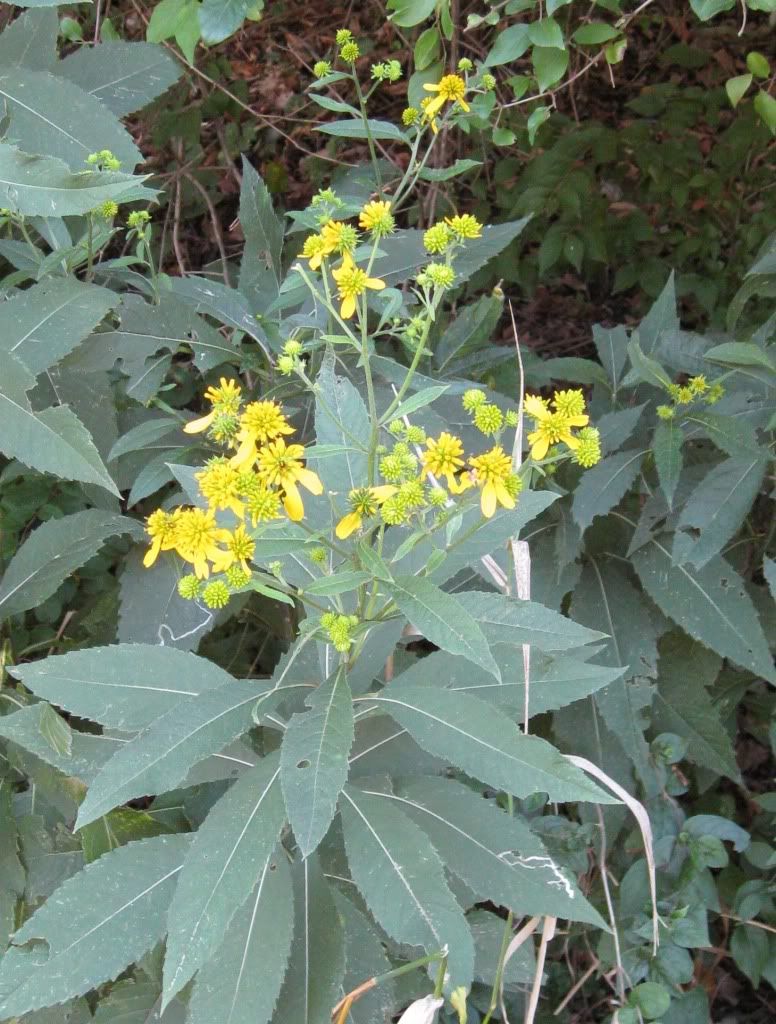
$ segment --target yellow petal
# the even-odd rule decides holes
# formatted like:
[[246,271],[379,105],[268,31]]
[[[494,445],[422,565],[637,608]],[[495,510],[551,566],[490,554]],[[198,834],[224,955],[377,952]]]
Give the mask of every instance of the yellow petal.
[[144,557],[143,562],[144,567],[148,568],[152,566],[156,560],[161,550],[161,537],[156,537],[153,542],[152,545]]
[[560,440],[567,445],[570,449],[575,450],[579,447],[579,439],[568,431],[562,433]]
[[287,483],[283,500],[284,508],[290,520],[297,522],[302,520],[304,515],[304,508],[302,498],[296,486],[292,483]]
[[235,559],[231,551],[219,551],[217,556],[213,558],[213,571],[217,573],[223,572],[232,565]]
[[238,469],[243,469],[250,465],[255,461],[256,455],[255,443],[252,436],[248,435],[242,441],[236,453],[230,460],[230,465]]
[[481,497],[481,506],[482,514],[487,518],[491,518],[495,513],[497,505],[497,497],[494,485],[490,481],[483,486]]
[[523,407],[526,414],[536,420],[544,418],[549,414],[543,401],[539,396],[531,395],[526,395],[524,399]]
[[345,539],[361,526],[362,519],[360,515],[354,511],[344,516],[338,523],[335,531],[336,535],[339,539]]
[[532,444],[530,452],[531,457],[535,460],[541,460],[546,455],[549,448],[549,439],[544,435],[539,435],[535,441],[531,442],[532,435],[529,435],[529,441]]
[[368,278],[366,281],[366,287],[375,290],[381,290],[387,286],[384,280],[372,278]]
[[503,482],[498,481],[494,483],[494,487],[498,501],[504,507],[511,509],[515,508],[515,501],[507,490]]
[[354,296],[349,296],[343,300],[340,312],[342,319],[349,319],[354,315],[356,306]]
[[211,411],[210,413],[203,417],[190,421],[183,426],[183,431],[190,434],[202,432],[208,429],[215,417],[215,411]]
[[470,111],[470,107],[468,103],[463,99],[459,99],[458,102],[462,108],[465,112],[469,112]]
[[444,97],[438,96],[427,105],[424,112],[427,119],[433,119],[444,105],[445,101]]
[[201,579],[210,577],[210,569],[207,560],[201,557],[192,558],[196,577]]
[[381,504],[398,491],[398,487],[394,485],[381,485],[370,488],[370,492],[377,502]]
[[441,88],[440,84],[425,83],[423,87],[425,91],[434,92],[439,92],[440,88]]
[[588,425],[589,421],[589,416],[586,414],[581,414],[579,415],[567,417],[566,421],[569,426],[582,427]]
[[315,495],[319,495],[323,493],[323,485],[316,473],[306,468],[299,468],[295,473],[296,480],[310,492]]

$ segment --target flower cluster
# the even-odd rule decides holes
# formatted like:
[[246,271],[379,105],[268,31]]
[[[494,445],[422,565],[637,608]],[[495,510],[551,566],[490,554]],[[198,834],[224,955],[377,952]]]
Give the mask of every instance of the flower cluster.
[[[524,402],[525,414],[533,420],[534,428],[528,435],[531,457],[537,461],[544,459],[553,447],[562,443],[571,451],[575,460],[586,469],[600,461],[600,439],[597,429],[588,427],[589,417],[586,412],[583,391],[576,389],[557,391],[550,400],[534,395],[527,395]],[[575,435],[574,428],[586,428]]]
[[713,405],[724,396],[724,386],[718,381],[710,384],[704,375],[698,375],[688,379],[686,383],[682,385],[671,383],[665,387],[674,405],[659,405],[656,411],[659,418],[665,420],[673,419],[679,406],[692,404],[697,401],[702,401],[709,405]]

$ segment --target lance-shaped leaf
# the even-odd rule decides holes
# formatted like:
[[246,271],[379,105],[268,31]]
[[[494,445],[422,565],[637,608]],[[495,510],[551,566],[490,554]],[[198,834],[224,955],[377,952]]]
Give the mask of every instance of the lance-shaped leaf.
[[524,735],[502,711],[467,694],[429,687],[396,684],[388,687],[377,696],[368,698],[383,707],[410,733],[420,746],[488,784],[522,798],[543,791],[554,801],[591,801],[601,803],[616,802],[567,761],[553,746],[538,737]]
[[462,910],[447,886],[442,863],[434,851],[429,849],[427,837],[399,808],[378,796],[348,787],[342,792],[341,811],[348,862],[351,874],[374,917],[392,938],[399,942],[424,948],[430,954],[447,947],[449,951],[448,969],[451,976],[450,987],[470,986],[473,972],[473,941]]
[[354,735],[352,697],[344,667],[319,686],[308,700],[309,712],[294,714],[283,736],[281,760],[281,782],[289,819],[303,856],[307,857],[318,845],[326,833],[335,813],[338,797],[348,775],[348,758]]
[[56,12],[50,9],[33,9],[23,12],[13,21],[5,27],[0,35],[0,63],[8,66],[21,65],[40,70],[49,69],[56,61],[56,48],[59,24]]
[[191,653],[162,645],[123,644],[114,646],[89,648],[12,667],[12,673],[32,692],[71,713],[100,723],[110,728],[131,732],[138,731],[189,698],[228,683],[232,678],[220,667]]
[[223,1024],[265,1024],[270,1019],[286,972],[293,932],[294,900],[289,867],[284,852],[281,850],[267,858],[256,886],[249,898],[235,915],[220,947],[198,973],[189,1002],[187,1024],[212,1024],[216,1020]]
[[274,211],[271,196],[265,184],[248,160],[243,158],[243,175],[240,193],[239,217],[245,240],[239,275],[239,290],[255,302],[263,301],[267,304],[277,298],[281,272],[281,261],[284,232],[283,220]]
[[480,627],[489,643],[515,645],[529,644],[545,651],[564,650],[583,646],[601,640],[604,634],[584,627],[564,616],[535,602],[513,599],[494,592],[465,591],[456,595],[456,601],[465,608]]
[[165,934],[167,908],[190,841],[188,835],[162,836],[127,845],[105,855],[70,878],[21,927],[0,964],[0,1017],[18,1017],[37,1008],[59,1004],[113,978],[153,947]]
[[340,997],[345,966],[344,953],[344,933],[332,895],[316,855],[293,865],[294,915],[294,934],[288,969],[273,1020],[292,1022],[296,1024],[331,1024],[331,1009]]
[[364,486],[367,476],[367,457],[365,445],[370,433],[370,422],[366,407],[358,391],[347,378],[335,376],[333,356],[327,353],[322,363],[317,380],[321,397],[316,403],[315,422],[317,445],[327,444],[343,446],[343,453],[329,458],[316,460],[316,469],[329,488],[345,495],[352,489]]
[[118,805],[141,796],[162,793],[175,787],[183,780],[191,767],[221,750],[253,725],[253,711],[268,691],[253,682],[234,680],[222,687],[207,691],[182,703],[158,719],[121,749],[105,766],[95,779],[80,809],[76,827],[80,828]]
[[[335,889],[333,893],[338,913],[344,924],[345,932],[345,950],[346,970],[342,985],[345,992],[352,991],[366,979],[380,976],[389,972],[394,966],[386,955],[382,935],[364,912],[342,893]],[[389,980],[384,980],[370,991],[365,992],[351,1007],[349,1024],[371,1024],[375,1021],[389,1021],[392,1017],[397,998],[394,987]]]
[[756,611],[740,577],[730,564],[717,555],[701,569],[695,570],[683,565],[673,565],[670,552],[654,539],[649,544],[632,554],[633,564],[647,593],[663,612],[694,638],[724,657],[772,682],[776,682],[773,660]]
[[676,422],[670,420],[659,423],[655,430],[653,438],[653,447],[656,466],[662,490],[665,495],[669,508],[673,506],[673,499],[682,469],[683,463],[683,445],[684,437],[682,429]]
[[182,68],[164,47],[148,42],[105,41],[95,46],[81,46],[57,64],[57,74],[78,86],[84,92],[98,99],[100,103],[119,118],[134,113],[147,105],[163,93],[179,79]]
[[0,356],[0,451],[10,458],[15,458],[33,469],[62,478],[97,484],[118,497],[118,491],[102,461],[87,430],[67,405],[34,412],[25,393],[35,385],[34,377],[17,359],[5,352]]
[[574,493],[572,509],[573,518],[583,530],[589,526],[595,517],[606,514],[619,502],[638,475],[645,452],[628,450],[608,456],[583,474]]
[[22,291],[2,305],[3,329],[0,346],[3,350],[12,354],[35,375],[58,362],[84,340],[118,302],[118,296],[108,290],[70,278],[51,278]]
[[501,679],[500,670],[491,653],[485,636],[475,620],[462,603],[423,577],[403,576],[385,584],[385,588],[412,625],[433,644],[450,653],[459,655],[490,672],[497,679]]
[[143,529],[135,520],[96,509],[90,509],[43,523],[31,534],[14,555],[0,583],[0,619],[13,615],[40,604],[51,596],[68,576],[95,555],[109,537],[124,533],[140,535]]
[[215,805],[196,834],[179,880],[169,912],[163,988],[165,1005],[184,986],[220,945],[235,913],[244,903],[262,876],[285,820],[285,810],[280,786],[278,756],[272,754],[238,779]]
[[572,876],[552,859],[539,839],[520,818],[506,814],[498,808],[493,800],[487,800],[463,784],[449,779],[424,777],[399,780],[396,793],[372,792],[373,797],[395,803],[424,830],[447,867],[471,888],[480,898],[511,909],[518,915],[550,914],[554,916],[591,923],[598,927],[606,927],[602,919],[580,892]]

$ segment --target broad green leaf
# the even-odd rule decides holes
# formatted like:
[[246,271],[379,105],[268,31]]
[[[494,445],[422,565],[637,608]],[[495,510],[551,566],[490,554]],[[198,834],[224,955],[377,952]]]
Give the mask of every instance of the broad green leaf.
[[568,618],[537,603],[510,598],[494,592],[464,591],[456,595],[457,602],[464,607],[481,628],[489,644],[507,644],[511,646],[529,644],[545,651],[556,651],[579,647],[601,640],[604,634],[584,628]]
[[619,31],[612,26],[603,22],[590,22],[581,26],[574,32],[572,37],[574,41],[581,45],[589,45],[596,46],[615,38],[619,35]]
[[413,27],[423,22],[433,14],[437,4],[436,0],[388,0],[387,8],[391,11],[390,20],[402,27]]
[[470,986],[473,973],[473,942],[461,908],[447,886],[441,861],[429,845],[427,837],[400,809],[379,796],[348,787],[342,792],[341,813],[348,863],[351,875],[374,917],[390,936],[398,942],[424,948],[429,954],[449,948],[450,987]]
[[[720,657],[697,642],[675,631],[663,638],[660,644],[659,672],[652,716],[654,730],[675,733],[687,741],[687,759],[717,774],[739,781],[740,774],[731,740],[720,719],[720,712],[712,702],[707,691],[717,677],[720,666]],[[688,673],[687,665],[693,667]]]
[[64,160],[75,172],[86,169],[85,160],[93,152],[108,148],[122,161],[125,170],[131,170],[142,161],[142,155],[123,126],[98,100],[67,80],[49,73],[16,66],[12,68],[0,68],[0,97],[4,100],[11,118],[10,135],[23,150]]
[[761,457],[741,457],[728,459],[711,468],[686,501],[678,521],[673,550],[674,560],[700,568],[707,564],[739,530],[759,493],[768,462],[764,453]]
[[0,451],[8,457],[16,459],[33,469],[65,479],[97,484],[118,497],[119,493],[103,464],[88,432],[69,407],[65,406],[33,411],[26,393],[34,386],[34,377],[17,359],[3,352],[0,356]]
[[[26,871],[19,855],[19,839],[16,821],[13,812],[12,795],[12,781],[7,777],[0,781],[0,874],[3,890],[20,897],[24,892]],[[7,936],[3,935],[0,941],[0,946],[5,950]]]
[[701,570],[694,570],[684,565],[673,565],[670,552],[653,538],[649,544],[632,554],[632,562],[645,590],[662,612],[679,625],[691,636],[724,657],[776,684],[773,661],[754,606],[745,589],[743,582],[733,567],[719,556],[711,558]]
[[57,54],[56,50],[59,22],[55,11],[49,9],[27,10],[5,27],[0,36],[0,64],[6,66],[22,65],[37,70],[48,70],[55,64]]
[[137,537],[141,529],[136,520],[95,509],[91,509],[43,523],[30,535],[13,556],[0,583],[0,618],[11,616],[41,604],[55,592],[66,578],[99,551],[107,538],[128,532]]
[[344,935],[332,895],[315,854],[293,866],[294,898],[294,934],[288,969],[273,1020],[298,1024],[331,1024],[331,1010],[341,995],[341,983],[344,973]]
[[73,278],[53,278],[34,285],[19,293],[3,304],[3,333],[0,344],[3,350],[12,354],[36,375],[58,362],[84,340],[118,302],[118,296],[106,289],[81,282]]
[[265,1024],[270,1019],[285,975],[292,939],[294,902],[290,871],[283,850],[266,860],[257,884],[247,901],[235,915],[220,947],[198,973],[189,1002],[187,1024],[253,1024]]
[[683,464],[683,456],[682,452],[684,437],[681,427],[673,420],[659,422],[655,430],[653,438],[653,451],[659,480],[669,508],[673,508],[673,499]]
[[132,427],[115,442],[108,453],[107,461],[111,462],[126,454],[144,450],[150,448],[156,442],[179,430],[180,422],[175,418],[167,416],[155,416]]
[[57,74],[67,79],[95,98],[117,117],[123,117],[140,110],[169,89],[181,76],[182,68],[164,47],[151,43],[141,42],[109,41],[93,46],[81,46],[57,65]]
[[620,384],[628,355],[627,349],[628,337],[626,329],[622,326],[611,328],[596,324],[593,328],[593,339],[600,361],[605,368],[612,384],[616,390]]
[[530,146],[533,146],[538,131],[541,126],[549,120],[552,112],[551,108],[547,106],[542,106],[534,109],[531,113],[526,123],[527,132]]
[[572,508],[572,516],[583,531],[590,525],[596,516],[604,515],[617,505],[638,476],[645,451],[626,450],[606,457],[590,469],[585,471],[574,493]]
[[432,168],[426,167],[422,169],[418,175],[419,179],[424,181],[437,182],[447,181],[459,176],[481,166],[482,161],[478,161],[467,158],[458,158],[452,162],[449,166],[442,168]]
[[211,957],[221,943],[235,913],[244,904],[266,870],[286,818],[280,783],[279,756],[271,755],[241,776],[216,803],[197,832],[185,861],[168,914],[168,931],[164,971],[164,1003],[168,1002]]
[[60,1003],[115,978],[125,967],[138,960],[165,935],[167,907],[190,840],[187,835],[157,837],[125,846],[105,855],[63,883],[52,898],[39,908],[14,935],[13,943],[0,964],[0,1013],[4,1018],[18,1016],[35,1009]]
[[[100,996],[93,1019],[88,1009],[89,1016],[82,1020],[52,1021],[51,1024],[183,1024],[185,1016],[185,1007],[177,1000],[160,1015],[159,1008],[159,989],[156,981],[146,981],[142,979],[147,975],[136,972],[135,978],[125,978],[111,986],[108,994]],[[31,1020],[28,1024],[38,1024],[36,1020]],[[40,1024],[48,1024],[41,1020]]]
[[[359,392],[347,377],[335,376],[333,352],[325,354],[316,383],[321,388],[320,399],[316,400],[315,421],[316,443],[338,445],[345,449],[342,454],[317,461],[316,470],[329,489],[341,492],[344,498],[349,490],[364,486],[367,480],[367,461],[366,446],[371,430],[368,412]],[[343,512],[345,508],[344,501],[341,505]]]
[[502,812],[493,800],[488,800],[461,783],[446,778],[399,779],[396,794],[373,792],[372,796],[394,802],[425,831],[443,861],[479,898],[510,909],[517,915],[549,914],[566,919],[584,921],[604,928],[602,919],[580,892],[572,876],[551,858],[541,842],[522,819]]
[[536,47],[565,49],[562,29],[554,18],[548,17],[528,24],[528,37],[532,45]]
[[131,732],[141,729],[188,699],[231,682],[229,675],[218,666],[193,654],[162,645],[121,644],[115,646],[90,648],[15,666],[11,670],[13,675],[35,694],[77,716],[90,719],[110,728]]
[[249,162],[244,158],[239,211],[239,217],[245,240],[239,275],[239,289],[256,303],[255,308],[261,308],[277,298],[282,269],[281,262],[284,234],[283,220],[275,213],[270,194],[264,182]]
[[475,302],[463,308],[434,345],[434,359],[441,373],[455,359],[475,350],[489,340],[498,323],[504,307],[503,298],[491,295],[482,297]]
[[704,22],[712,19],[720,13],[731,10],[735,5],[735,0],[690,0],[690,6],[699,19]]
[[[368,137],[366,128],[362,119],[350,119],[324,123],[317,126],[317,130],[329,135],[347,139],[364,139]],[[370,118],[368,121],[369,125],[369,132],[373,139],[407,142],[407,137],[404,132],[392,122],[384,121]]]
[[487,67],[498,66],[518,59],[524,55],[531,46],[531,40],[529,36],[528,25],[524,23],[512,25],[503,30],[496,36],[494,44],[487,56],[485,63]]
[[397,680],[378,695],[369,698],[390,713],[413,737],[420,746],[486,783],[521,798],[540,792],[548,793],[550,800],[559,802],[574,801],[615,802],[567,761],[553,746],[538,737],[524,735],[506,714],[497,708],[465,693],[402,683]]
[[290,823],[303,858],[313,852],[326,834],[336,811],[337,800],[348,773],[348,758],[354,735],[352,698],[345,670],[341,669],[312,692],[307,701],[310,711],[293,715],[283,736],[281,760],[281,783]]
[[677,305],[675,281],[675,274],[671,272],[663,289],[640,324],[634,338],[638,343],[643,353],[647,355],[656,355],[660,353],[663,359],[662,343],[666,337],[675,338],[680,328],[680,321],[677,314]]
[[403,400],[397,408],[393,410],[390,419],[400,419],[434,402],[448,390],[449,385],[440,385],[422,389],[409,398]]
[[207,691],[182,703],[155,721],[143,732],[124,746],[105,766],[95,779],[80,809],[76,829],[92,821],[113,808],[143,795],[158,794],[174,788],[183,780],[192,766],[220,750],[251,727],[256,706],[267,691],[248,681],[233,680],[225,686]]
[[452,654],[458,654],[491,672],[497,680],[501,678],[500,671],[491,653],[485,636],[475,620],[462,603],[450,594],[441,590],[427,579],[415,576],[402,576],[385,585],[385,589],[412,625],[432,643]]
[[671,379],[659,362],[644,353],[638,341],[634,339],[628,343],[627,349],[633,368],[633,375],[636,379],[652,385],[663,390],[671,383]]
[[71,755],[73,742],[71,729],[66,721],[49,704],[42,702],[39,707],[39,731],[44,740],[55,753],[63,757]]
[[113,811],[81,830],[80,836],[86,863],[90,863],[107,853],[130,842],[150,838],[173,831],[167,828],[164,823],[144,812],[127,808],[121,808]]
[[768,352],[753,343],[737,342],[726,342],[708,349],[704,354],[704,358],[711,362],[729,366],[750,367],[756,367],[772,371],[776,374],[776,364]]
[[600,418],[596,417],[596,426],[599,431],[602,449],[607,455],[619,449],[632,435],[648,403],[603,414]]
[[[540,93],[543,93],[562,79],[568,68],[569,60],[569,50],[557,48],[553,46],[534,46],[532,53],[532,63]],[[581,268],[581,256],[576,259],[569,258],[579,272]],[[566,246],[565,251],[567,256],[573,257],[574,251]]]
[[251,311],[248,299],[235,289],[229,287],[222,282],[191,277],[172,279],[172,290],[175,295],[188,304],[197,312],[211,316],[223,325],[247,333],[269,356],[269,351],[266,336]]
[[728,79],[725,83],[725,89],[729,100],[734,109],[739,103],[747,91],[753,80],[752,74],[745,74]]

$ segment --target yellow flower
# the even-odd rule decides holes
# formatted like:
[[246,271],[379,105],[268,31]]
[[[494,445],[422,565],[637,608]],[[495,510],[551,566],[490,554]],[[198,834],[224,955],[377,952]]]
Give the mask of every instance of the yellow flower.
[[230,463],[239,470],[245,469],[254,463],[256,456],[256,442],[263,444],[282,435],[292,434],[295,430],[288,423],[280,405],[272,400],[249,402],[240,418],[240,429],[235,437],[240,446]]
[[316,271],[321,265],[323,258],[333,250],[328,248],[326,240],[319,234],[315,234],[307,237],[304,243],[301,256],[309,261],[309,267]]
[[425,108],[426,119],[431,120],[439,113],[446,102],[459,103],[463,110],[467,112],[471,109],[464,99],[466,88],[465,82],[460,76],[452,74],[443,76],[439,83],[433,84],[428,83],[424,85],[424,90],[438,93]]
[[445,219],[448,226],[453,235],[460,241],[468,239],[475,239],[481,237],[482,229],[482,224],[472,214],[464,214]]
[[218,527],[214,512],[197,508],[180,510],[177,527],[175,548],[184,559],[193,564],[195,573],[198,578],[207,578],[210,573],[208,562],[219,556],[218,543],[227,532]]
[[583,392],[577,388],[555,392],[552,401],[552,406],[556,412],[566,417],[569,426],[583,427],[589,423],[589,417],[585,412],[585,402]]
[[216,556],[212,558],[214,572],[224,572],[234,564],[239,564],[244,573],[250,575],[250,570],[248,562],[253,556],[255,549],[255,540],[247,534],[245,527],[242,523],[234,532],[222,531],[222,540],[226,542],[226,550],[219,551]]
[[350,253],[346,252],[340,267],[332,272],[338,287],[339,295],[342,300],[340,314],[343,319],[348,319],[354,315],[356,307],[356,299],[368,289],[381,290],[386,287],[385,282],[379,279],[369,277],[366,271],[356,266]]
[[325,255],[333,252],[352,253],[358,242],[358,233],[352,225],[340,221],[329,220],[322,229],[321,234],[325,247]]
[[552,444],[563,443],[572,450],[576,450],[580,442],[572,432],[572,427],[585,427],[590,419],[584,412],[584,396],[580,390],[557,391],[550,403],[538,396],[527,395],[524,401],[524,410],[534,421],[535,428],[528,436],[531,457],[537,460],[544,458]]
[[218,387],[210,386],[205,392],[205,397],[213,406],[211,412],[205,416],[191,421],[184,425],[183,430],[188,433],[198,433],[207,430],[217,415],[225,413],[235,414],[239,409],[241,398],[241,388],[235,381],[221,377]]
[[489,519],[494,515],[498,504],[510,509],[515,508],[515,496],[520,490],[519,478],[514,474],[510,457],[506,454],[501,446],[496,446],[489,451],[468,460],[475,473],[475,482],[481,489],[481,509],[484,516]]
[[338,538],[345,539],[362,526],[362,519],[374,516],[381,504],[398,491],[398,487],[391,485],[380,485],[382,486],[360,488],[351,490],[348,497],[351,511],[342,518],[337,525],[335,532]]
[[160,509],[152,513],[147,519],[146,531],[151,539],[151,546],[144,558],[143,563],[147,568],[153,565],[161,551],[172,550],[176,545],[178,519],[177,512],[168,513]]
[[238,498],[241,478],[239,471],[228,462],[219,460],[213,462],[200,472],[196,476],[201,494],[207,501],[210,508],[217,510],[231,509],[241,520],[244,516],[244,503]]
[[297,485],[300,484],[314,495],[320,495],[323,491],[323,486],[317,475],[312,471],[306,468],[300,460],[304,453],[304,446],[297,444],[287,445],[281,437],[258,450],[258,472],[267,485],[280,487],[284,493],[283,504],[289,518],[293,521],[300,521],[304,515],[304,507]]
[[434,114],[429,114],[429,109],[434,101],[431,97],[427,97],[421,100],[422,118],[426,123],[429,123],[433,133],[438,135],[438,127],[436,118]]
[[359,226],[363,229],[372,233],[374,237],[380,238],[391,233],[394,229],[394,220],[391,210],[391,204],[387,201],[372,201],[365,205],[359,214]]
[[463,451],[463,445],[460,439],[446,432],[442,432],[437,439],[428,438],[426,442],[427,450],[421,454],[422,467],[422,479],[431,474],[437,479],[445,478],[450,490],[457,492],[457,484],[455,475],[464,464],[462,457]]

